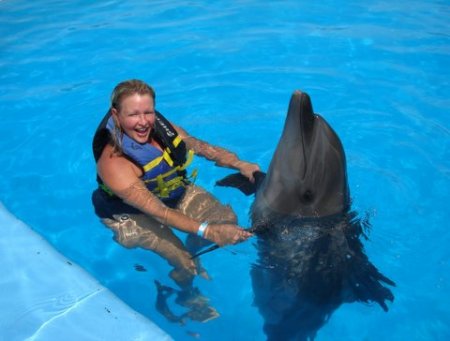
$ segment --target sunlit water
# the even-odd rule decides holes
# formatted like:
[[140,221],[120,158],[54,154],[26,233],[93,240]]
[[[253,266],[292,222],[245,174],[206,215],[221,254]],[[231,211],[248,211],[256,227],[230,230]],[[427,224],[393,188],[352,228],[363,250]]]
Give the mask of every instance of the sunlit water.
[[[252,242],[207,254],[202,259],[213,280],[196,279],[196,283],[222,316],[205,324],[189,322],[185,327],[169,323],[155,311],[155,278],[170,286],[167,263],[145,250],[126,250],[112,241],[111,232],[100,224],[91,207],[90,195],[95,185],[95,167],[91,151],[91,137],[108,106],[108,96],[116,82],[130,78],[145,79],[157,89],[157,109],[194,135],[237,152],[241,158],[257,162],[266,170],[282,128],[290,95],[295,88],[310,93],[315,109],[327,119],[340,136],[345,148],[353,207],[363,216],[369,215],[372,226],[366,248],[369,258],[381,271],[396,282],[395,301],[386,314],[376,305],[343,304],[316,336],[318,340],[445,340],[450,337],[449,262],[449,222],[448,197],[450,172],[449,153],[450,5],[445,1],[327,1],[317,4],[305,1],[217,1],[101,1],[0,1],[0,116],[0,200],[13,213],[50,241],[59,251],[83,267],[136,310],[153,320],[177,340],[264,340],[261,317],[253,305],[249,270],[256,257]],[[199,183],[235,208],[242,226],[249,225],[248,210],[252,200],[233,190],[213,187],[216,180],[230,173],[197,158],[194,166],[200,169]],[[135,265],[142,265],[147,271],[137,271]],[[30,299],[30,309],[40,304]]]

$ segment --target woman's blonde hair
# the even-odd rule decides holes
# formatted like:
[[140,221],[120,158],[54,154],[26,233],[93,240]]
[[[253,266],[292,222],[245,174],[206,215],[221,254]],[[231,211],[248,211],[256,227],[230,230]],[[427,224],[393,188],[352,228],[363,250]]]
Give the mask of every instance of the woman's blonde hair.
[[132,80],[127,80],[120,83],[115,87],[111,95],[111,107],[116,109],[116,110],[120,111],[121,102],[124,98],[134,94],[145,95],[150,95],[153,99],[154,102],[156,97],[154,89],[143,81],[135,79],[130,79]]

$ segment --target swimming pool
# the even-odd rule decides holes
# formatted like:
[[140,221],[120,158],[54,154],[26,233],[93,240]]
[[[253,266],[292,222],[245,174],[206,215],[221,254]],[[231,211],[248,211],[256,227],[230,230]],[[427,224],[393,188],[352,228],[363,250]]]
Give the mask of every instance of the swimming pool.
[[[202,260],[213,278],[210,282],[198,280],[197,284],[222,316],[206,324],[172,325],[154,311],[155,277],[169,285],[167,264],[144,250],[127,250],[112,242],[110,232],[99,223],[91,208],[90,195],[95,185],[95,168],[91,151],[91,137],[107,106],[111,88],[121,80],[135,77],[146,80],[157,89],[157,108],[192,134],[238,152],[243,159],[257,161],[266,170],[283,124],[290,95],[297,87],[311,94],[316,112],[320,112],[338,133],[345,147],[353,207],[363,216],[369,214],[372,228],[365,250],[375,265],[396,282],[395,301],[387,314],[375,306],[352,304],[340,306],[316,339],[376,340],[381,339],[443,340],[449,338],[449,214],[447,206],[450,172],[448,100],[450,53],[449,5],[444,1],[326,1],[316,5],[301,1],[258,2],[154,1],[106,1],[93,3],[83,0],[66,3],[55,1],[0,1],[0,80],[1,138],[0,201],[15,215],[48,240],[58,250],[93,275],[136,310],[153,320],[176,339],[263,340],[262,319],[253,305],[249,269],[256,256],[251,242],[207,255]],[[198,182],[234,207],[242,225],[248,225],[247,211],[252,200],[229,189],[213,187],[216,180],[231,172],[208,166],[199,158],[194,165],[201,170]],[[135,265],[142,265],[147,271],[136,271]]]

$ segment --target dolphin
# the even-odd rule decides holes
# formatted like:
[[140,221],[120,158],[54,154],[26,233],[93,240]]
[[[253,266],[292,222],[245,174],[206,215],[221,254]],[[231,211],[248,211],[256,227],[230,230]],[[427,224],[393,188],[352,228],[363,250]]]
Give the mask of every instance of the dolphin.
[[314,112],[309,95],[298,90],[292,94],[283,131],[272,159],[267,173],[255,173],[255,182],[251,183],[239,174],[233,174],[216,183],[221,186],[229,186],[238,188],[248,195],[255,192],[255,199],[251,208],[252,230],[257,236],[258,261],[251,268],[252,283],[255,296],[254,302],[264,320],[264,331],[269,340],[303,340],[314,339],[318,331],[341,304],[353,302],[377,302],[385,312],[389,309],[385,301],[394,301],[394,295],[384,284],[395,286],[394,282],[382,274],[369,260],[365,253],[361,237],[367,238],[365,232],[370,226],[368,220],[359,218],[357,213],[352,211],[348,182],[345,152],[338,136],[324,118]]

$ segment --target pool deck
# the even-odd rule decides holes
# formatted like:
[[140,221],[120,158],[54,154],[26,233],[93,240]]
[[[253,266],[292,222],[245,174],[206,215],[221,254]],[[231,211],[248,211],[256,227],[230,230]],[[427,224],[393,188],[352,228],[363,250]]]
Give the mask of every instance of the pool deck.
[[0,261],[2,273],[0,281],[0,340],[7,340],[90,340],[173,340],[170,336],[149,320],[133,310],[81,268],[53,249],[48,242],[11,214],[0,204]]

